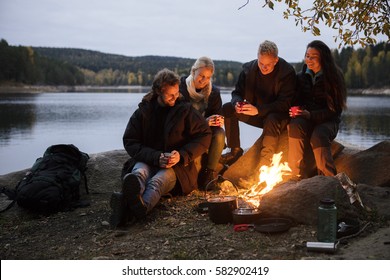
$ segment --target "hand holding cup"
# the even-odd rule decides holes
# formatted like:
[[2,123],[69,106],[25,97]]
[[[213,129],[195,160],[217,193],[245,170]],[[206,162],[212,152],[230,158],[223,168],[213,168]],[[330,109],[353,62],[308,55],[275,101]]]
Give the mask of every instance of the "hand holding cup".
[[289,113],[289,114],[291,118],[295,118],[297,116],[301,114],[302,110],[300,106],[294,106],[290,108]]
[[160,157],[159,163],[161,168],[169,168],[177,164],[180,160],[180,154],[178,151],[174,150],[171,153],[167,152],[161,154]]
[[210,126],[215,126],[222,127],[224,124],[224,117],[220,115],[213,115],[208,118],[209,127]]

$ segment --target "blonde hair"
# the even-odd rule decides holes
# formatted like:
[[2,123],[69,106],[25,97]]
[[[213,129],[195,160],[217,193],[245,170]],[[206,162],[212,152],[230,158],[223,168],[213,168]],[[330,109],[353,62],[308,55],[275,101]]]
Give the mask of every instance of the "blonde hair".
[[215,68],[213,60],[211,58],[204,56],[199,58],[195,61],[195,62],[191,68],[191,75],[195,76],[194,75],[195,71],[199,69],[204,67],[212,69],[213,73]]
[[258,51],[258,55],[268,55],[276,57],[278,57],[278,48],[276,44],[274,42],[266,40],[267,41],[262,42],[259,46]]

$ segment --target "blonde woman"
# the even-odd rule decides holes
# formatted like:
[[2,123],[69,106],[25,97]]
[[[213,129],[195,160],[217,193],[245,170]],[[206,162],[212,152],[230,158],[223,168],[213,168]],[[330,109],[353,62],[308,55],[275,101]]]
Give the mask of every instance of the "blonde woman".
[[225,144],[225,133],[223,128],[224,124],[224,119],[221,114],[222,106],[222,101],[219,88],[218,88],[212,84],[212,78],[215,68],[213,61],[207,57],[201,57],[196,60],[191,69],[190,75],[186,77],[181,77],[180,91],[184,98],[192,104],[192,106],[202,114],[208,123],[212,131],[212,140],[209,148],[207,154],[204,155],[202,162],[202,168],[199,174],[198,181],[198,187],[203,190],[208,184],[216,178],[216,169]]

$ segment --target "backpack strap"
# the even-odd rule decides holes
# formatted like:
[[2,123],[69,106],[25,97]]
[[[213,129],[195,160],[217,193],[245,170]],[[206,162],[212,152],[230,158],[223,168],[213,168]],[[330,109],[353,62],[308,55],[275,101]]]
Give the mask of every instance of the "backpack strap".
[[84,182],[86,193],[89,194],[89,189],[87,183],[87,177],[85,173],[86,172],[81,171],[83,172],[81,172],[84,179]]

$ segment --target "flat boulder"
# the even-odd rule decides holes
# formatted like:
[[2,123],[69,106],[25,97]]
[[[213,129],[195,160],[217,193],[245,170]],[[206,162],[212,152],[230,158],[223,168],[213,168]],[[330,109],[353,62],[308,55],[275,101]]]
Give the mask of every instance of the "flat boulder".
[[376,186],[390,187],[390,141],[383,141],[368,149],[350,154],[345,152],[335,159],[335,162],[338,172],[342,172],[348,175],[351,180],[358,183]]
[[330,198],[335,200],[339,219],[350,218],[348,219],[365,220],[369,214],[374,214],[381,217],[385,220],[390,220],[390,188],[386,188],[361,184],[355,184],[355,192],[359,195],[360,201],[352,202],[348,193],[341,183],[340,175],[347,176],[341,173],[334,177],[317,176],[296,182],[290,181],[280,185],[263,196],[261,201],[260,208],[264,215],[269,216],[278,216],[290,218],[297,224],[317,225],[317,210],[321,199],[326,198]]
[[121,149],[122,150],[116,150],[100,153],[90,155],[90,159],[87,166],[87,171],[86,173],[88,181],[88,186],[91,192],[106,193],[111,193],[114,191],[121,191],[121,174],[123,165],[129,158],[129,156],[125,150]]

